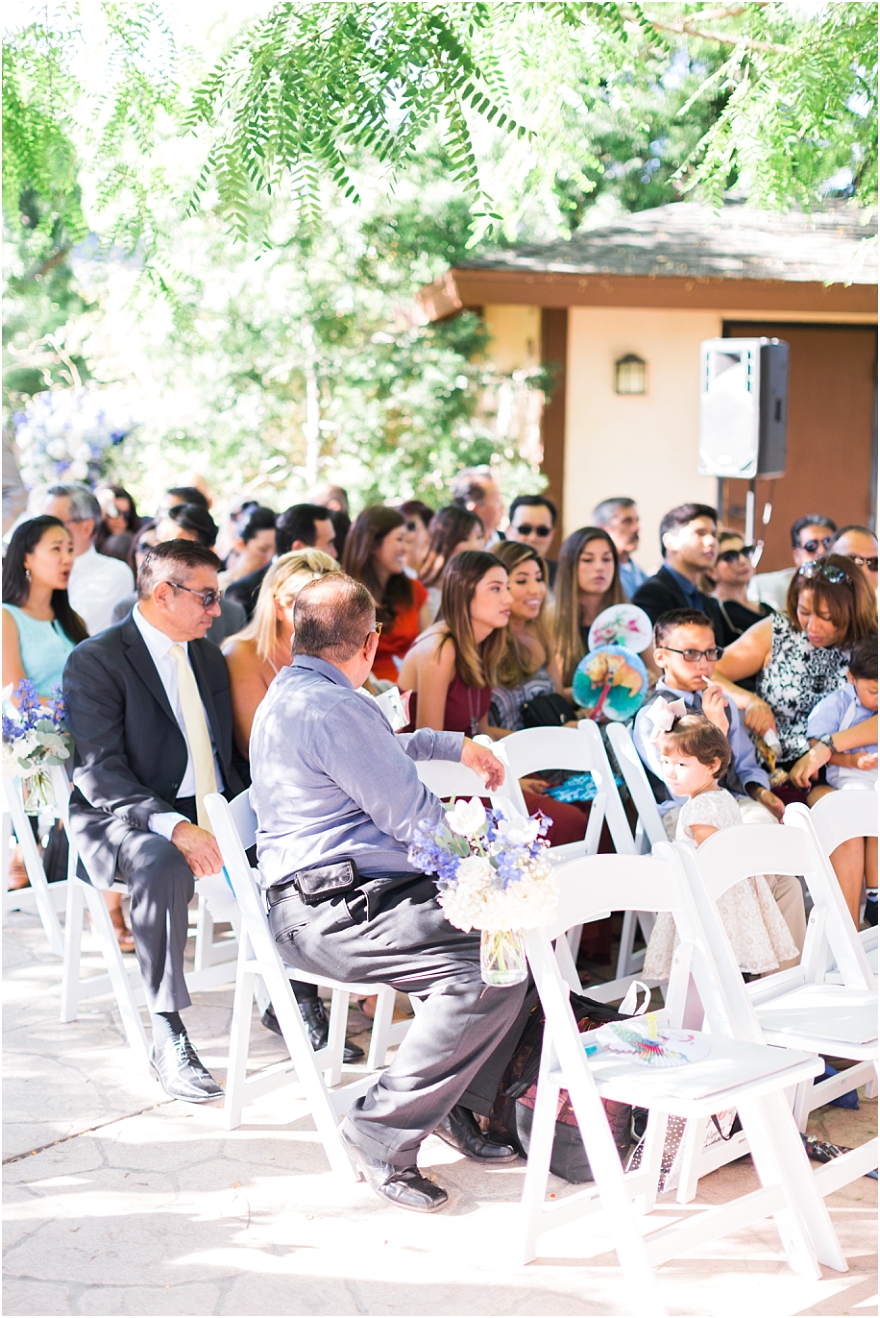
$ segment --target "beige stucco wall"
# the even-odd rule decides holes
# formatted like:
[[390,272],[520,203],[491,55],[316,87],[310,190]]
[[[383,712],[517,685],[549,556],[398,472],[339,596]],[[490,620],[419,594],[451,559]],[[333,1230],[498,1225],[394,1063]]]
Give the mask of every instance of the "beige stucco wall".
[[[659,561],[658,526],[663,513],[677,504],[690,500],[715,504],[717,487],[715,479],[697,476],[699,351],[701,340],[721,335],[722,315],[718,312],[638,309],[572,308],[569,314],[564,520],[565,533],[589,523],[593,507],[604,499],[619,494],[637,499],[642,518],[642,543],[637,559],[650,572]],[[631,352],[648,362],[648,392],[643,396],[618,396],[614,391],[614,361]]]
[[536,306],[505,304],[484,306],[483,317],[490,336],[489,357],[504,372],[535,367],[540,363],[541,318],[540,308]]

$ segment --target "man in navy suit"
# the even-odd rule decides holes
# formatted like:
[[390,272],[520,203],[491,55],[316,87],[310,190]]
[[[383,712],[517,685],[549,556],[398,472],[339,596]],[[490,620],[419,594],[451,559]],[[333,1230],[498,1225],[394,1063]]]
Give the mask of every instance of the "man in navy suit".
[[660,541],[664,562],[656,574],[644,581],[632,595],[632,603],[644,610],[655,625],[661,614],[683,609],[701,612],[710,618],[718,646],[724,646],[723,620],[718,602],[700,589],[703,575],[712,569],[718,554],[717,513],[713,507],[696,503],[688,503],[674,508],[663,517],[660,527]]
[[107,889],[118,879],[128,884],[131,926],[153,1024],[152,1064],[165,1090],[174,1097],[197,1103],[223,1096],[220,1087],[199,1060],[178,1013],[190,1005],[183,967],[188,904],[194,894],[194,879],[221,871],[222,859],[204,812],[203,796],[214,789],[234,796],[242,787],[232,762],[232,716],[227,666],[218,648],[203,637],[220,610],[217,574],[221,564],[211,550],[193,541],[175,540],[151,548],[138,575],[138,602],[127,619],[79,645],[70,655],[63,674],[67,721],[76,746],[69,822],[90,882]]

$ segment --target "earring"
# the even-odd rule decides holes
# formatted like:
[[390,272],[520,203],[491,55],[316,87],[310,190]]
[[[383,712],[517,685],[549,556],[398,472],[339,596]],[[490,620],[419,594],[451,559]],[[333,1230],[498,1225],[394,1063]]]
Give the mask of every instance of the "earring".
[[29,584],[32,580],[31,572],[29,568],[25,568],[25,576]]

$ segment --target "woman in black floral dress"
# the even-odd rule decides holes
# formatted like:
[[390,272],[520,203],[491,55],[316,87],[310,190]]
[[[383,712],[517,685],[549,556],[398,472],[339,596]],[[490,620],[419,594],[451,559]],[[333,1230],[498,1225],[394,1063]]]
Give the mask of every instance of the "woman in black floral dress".
[[[845,684],[851,644],[877,629],[877,604],[863,573],[846,557],[831,555],[804,564],[792,578],[784,612],[758,621],[726,649],[712,672],[743,712],[746,724],[756,738],[763,739],[770,728],[775,730],[780,742],[777,761],[779,767],[789,771],[809,749],[806,733],[807,720],[815,705],[826,695]],[[840,734],[838,749],[847,750],[876,741],[876,718]],[[757,674],[756,692],[749,692],[736,683]]]

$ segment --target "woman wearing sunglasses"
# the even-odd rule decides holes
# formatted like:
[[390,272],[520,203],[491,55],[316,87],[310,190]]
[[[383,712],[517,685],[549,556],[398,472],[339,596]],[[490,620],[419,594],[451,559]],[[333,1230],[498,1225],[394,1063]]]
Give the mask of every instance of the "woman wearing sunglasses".
[[[803,563],[796,571],[789,588],[785,613],[776,613],[755,623],[725,650],[712,675],[725,687],[744,714],[746,725],[760,738],[774,728],[780,743],[776,766],[789,771],[809,749],[806,729],[809,715],[821,698],[846,684],[851,645],[877,629],[877,605],[863,572],[847,557],[830,555]],[[876,741],[876,718],[841,733],[837,751],[848,751]],[[756,690],[753,694],[741,685],[742,679],[756,676]]]
[[774,611],[769,604],[747,599],[747,588],[755,573],[753,562],[756,546],[744,544],[743,537],[736,531],[723,530],[718,533],[719,552],[711,575],[716,585],[711,595],[718,601],[722,619],[724,648],[729,646],[760,619],[767,617]]

